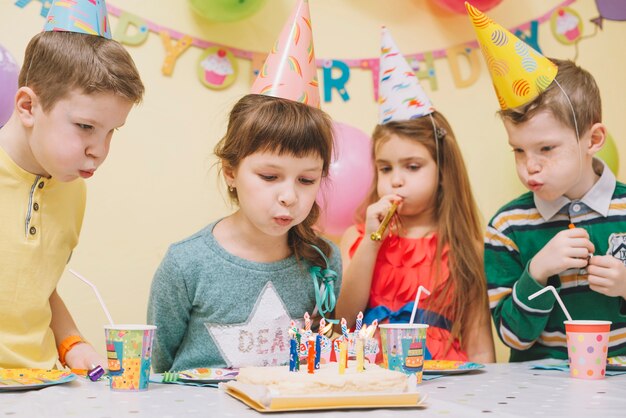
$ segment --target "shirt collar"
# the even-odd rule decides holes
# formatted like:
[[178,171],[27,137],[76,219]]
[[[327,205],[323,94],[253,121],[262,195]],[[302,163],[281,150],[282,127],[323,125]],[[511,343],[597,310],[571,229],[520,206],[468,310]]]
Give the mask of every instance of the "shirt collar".
[[[595,158],[593,160],[593,169],[600,177],[598,181],[591,187],[580,201],[596,212],[600,214],[604,217],[608,216],[609,208],[616,185],[616,178],[612,172],[602,160]],[[534,201],[538,211],[545,221],[551,219],[562,208],[571,202],[569,198],[562,196],[552,201],[543,200],[534,193]]]

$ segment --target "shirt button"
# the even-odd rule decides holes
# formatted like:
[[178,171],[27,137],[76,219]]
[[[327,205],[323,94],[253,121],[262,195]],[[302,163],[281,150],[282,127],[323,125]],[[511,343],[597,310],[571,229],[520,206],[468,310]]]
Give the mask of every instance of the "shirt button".
[[31,235],[35,235],[37,231],[35,227],[30,227],[29,231]]
[[35,202],[33,205],[33,209],[36,211],[40,210],[39,209],[39,207],[38,203]]
[[574,212],[579,212],[581,210],[581,206],[578,204],[574,204],[572,208]]
[[43,181],[38,184],[38,188],[41,189],[44,187],[44,183]]

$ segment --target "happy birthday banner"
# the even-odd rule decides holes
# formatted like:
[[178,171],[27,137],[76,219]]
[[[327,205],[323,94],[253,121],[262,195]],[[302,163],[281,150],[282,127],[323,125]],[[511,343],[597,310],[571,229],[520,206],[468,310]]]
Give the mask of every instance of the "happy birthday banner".
[[[161,39],[166,54],[162,64],[162,73],[168,77],[173,74],[177,60],[192,46],[203,50],[197,62],[197,75],[200,81],[205,87],[216,90],[225,89],[234,83],[238,76],[237,58],[251,61],[251,81],[256,77],[268,53],[240,49],[194,37],[160,25],[151,21],[108,4],[108,13],[118,19],[113,36],[117,41],[130,46],[139,46],[145,42],[151,32],[157,34]],[[438,90],[438,79],[434,64],[435,59],[447,59],[454,84],[458,88],[473,86],[480,74],[479,44],[474,40],[447,48],[404,55],[421,80],[428,81],[432,91]],[[566,0],[542,15],[509,30],[539,52],[538,33],[540,24],[550,21],[552,33],[557,40],[566,45],[575,44],[582,39],[582,19],[576,11],[568,7],[577,0]],[[374,98],[378,101],[379,57],[355,59],[317,59],[316,63],[323,73],[324,102],[331,102],[334,89],[344,102],[350,99],[347,87],[350,80],[350,68],[356,68],[371,71],[374,90]],[[50,0],[37,0],[42,3],[40,14],[46,18],[50,5]],[[462,75],[459,60],[465,60],[469,66],[469,74]],[[14,5],[23,8],[34,0],[17,0]],[[603,27],[592,19],[599,28]]]

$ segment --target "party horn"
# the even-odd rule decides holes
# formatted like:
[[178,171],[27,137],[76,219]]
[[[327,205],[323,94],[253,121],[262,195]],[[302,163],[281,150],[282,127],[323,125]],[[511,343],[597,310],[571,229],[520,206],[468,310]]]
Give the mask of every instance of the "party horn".
[[371,234],[370,238],[374,241],[380,241],[391,219],[395,213],[398,206],[399,202],[393,201],[391,206],[380,225],[377,231]]

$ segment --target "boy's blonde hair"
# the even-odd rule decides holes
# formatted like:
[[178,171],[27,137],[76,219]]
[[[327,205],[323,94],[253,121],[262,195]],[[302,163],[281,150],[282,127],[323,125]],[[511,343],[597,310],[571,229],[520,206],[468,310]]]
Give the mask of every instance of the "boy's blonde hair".
[[[226,134],[215,147],[214,151],[222,166],[235,171],[245,157],[258,152],[274,152],[280,155],[291,155],[301,157],[312,155],[319,156],[323,161],[322,177],[324,181],[328,175],[333,147],[332,121],[326,113],[319,109],[287,99],[255,94],[249,94],[240,99],[231,110]],[[318,236],[313,228],[320,215],[320,206],[315,202],[308,216],[302,223],[291,228],[288,235],[288,243],[297,258],[303,257],[314,265],[326,266],[321,257],[310,245],[316,245],[326,256],[330,256],[331,248],[329,244]],[[237,190],[229,190],[229,196],[233,202],[238,203]]]
[[[582,136],[593,124],[602,122],[602,116],[600,92],[593,76],[587,71],[578,66],[573,61],[550,58],[558,67],[558,72],[554,81],[534,100],[522,106],[516,108],[499,111],[501,118],[516,124],[520,124],[529,120],[539,112],[547,110],[560,122],[575,131],[578,127],[578,133]],[[565,93],[571,102],[571,108]],[[563,88],[564,93],[557,83]]]
[[57,101],[64,98],[70,91],[77,89],[85,94],[109,92],[123,97],[134,103],[140,103],[144,93],[144,87],[132,58],[122,45],[115,41],[98,36],[71,32],[48,31],[40,33],[33,37],[26,48],[24,61],[19,77],[19,87],[28,86],[38,95],[44,112],[50,110]]
[[[376,126],[372,136],[373,142],[372,146],[373,160],[376,159],[377,150],[393,136],[421,144],[426,148],[437,166],[439,183],[436,192],[434,211],[437,225],[437,247],[434,266],[435,286],[432,291],[428,308],[454,320],[450,336],[461,338],[461,345],[465,348],[463,340],[465,333],[477,324],[481,323],[488,311],[487,291],[483,263],[483,231],[478,210],[473,196],[465,164],[451,126],[442,114],[436,111],[429,116],[403,121],[394,121]],[[366,207],[380,199],[377,191],[378,173],[376,169],[372,186],[369,195],[357,210],[356,219],[357,223],[364,223]],[[443,284],[440,275],[440,267],[443,250],[447,245],[449,249],[448,263],[449,267],[449,279]],[[437,128],[437,139],[433,127],[433,121]]]

